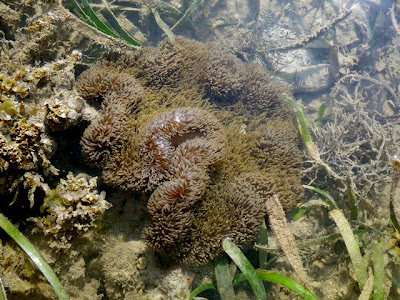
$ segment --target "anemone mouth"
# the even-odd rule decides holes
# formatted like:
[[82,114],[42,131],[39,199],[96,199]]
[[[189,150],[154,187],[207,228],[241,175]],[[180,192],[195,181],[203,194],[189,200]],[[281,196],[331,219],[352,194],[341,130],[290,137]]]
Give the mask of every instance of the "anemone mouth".
[[204,138],[205,136],[205,134],[198,129],[195,130],[191,132],[185,133],[181,135],[176,135],[172,136],[170,140],[170,144],[175,148],[176,148],[181,144],[189,140],[192,140],[198,138]]

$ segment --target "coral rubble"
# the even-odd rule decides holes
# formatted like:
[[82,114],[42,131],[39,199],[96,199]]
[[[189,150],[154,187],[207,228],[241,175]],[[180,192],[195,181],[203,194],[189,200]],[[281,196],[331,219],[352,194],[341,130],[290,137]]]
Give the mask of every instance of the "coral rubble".
[[53,240],[49,245],[54,248],[61,249],[70,248],[70,240],[74,237],[87,231],[94,226],[99,217],[112,205],[105,200],[105,192],[97,193],[97,178],[91,178],[85,174],[79,174],[75,176],[70,172],[67,176],[66,180],[61,179],[55,190],[52,190],[49,196],[45,198],[42,210],[46,211],[48,215],[41,217],[31,218],[36,224],[34,231],[41,231],[46,235],[51,235]]
[[34,204],[35,197],[43,198],[50,190],[48,184],[49,178],[58,176],[59,170],[50,162],[56,151],[56,142],[51,132],[62,130],[78,124],[81,119],[84,102],[73,89],[73,85],[75,78],[74,68],[81,58],[80,52],[72,49],[71,35],[63,28],[59,17],[54,11],[40,10],[40,16],[36,15],[23,18],[18,22],[19,28],[7,22],[9,17],[23,15],[22,9],[30,10],[29,5],[15,3],[15,7],[20,8],[18,12],[13,9],[14,5],[7,6],[8,13],[1,14],[0,25],[8,29],[5,37],[1,40],[0,57],[0,172],[2,177],[0,183],[0,194],[5,197],[5,205],[18,199],[22,204],[27,193],[31,208]]
[[80,95],[90,103],[97,100],[101,102],[98,116],[85,131],[81,142],[83,153],[89,165],[102,169],[105,182],[120,189],[148,194],[147,208],[150,214],[150,223],[145,230],[146,239],[153,250],[179,261],[201,264],[208,262],[222,253],[221,239],[228,236],[237,244],[243,245],[253,240],[265,214],[265,201],[274,194],[278,194],[286,211],[292,209],[303,195],[300,180],[301,152],[300,143],[294,115],[278,95],[289,92],[283,84],[271,80],[267,72],[256,64],[246,64],[216,43],[204,44],[177,37],[175,44],[165,41],[156,48],[147,48],[134,53],[117,55],[111,54],[81,74],[76,86]]
[[[395,113],[396,107],[400,105],[395,93],[391,93],[390,87],[383,82],[376,80],[365,74],[361,75],[354,73],[343,77],[335,86],[331,93],[330,109],[324,125],[315,131],[322,159],[328,163],[337,175],[336,179],[340,187],[345,187],[350,183],[360,199],[366,200],[370,195],[379,195],[380,191],[389,181],[389,162],[398,152],[399,133],[398,120]],[[312,171],[307,177],[315,177]]]

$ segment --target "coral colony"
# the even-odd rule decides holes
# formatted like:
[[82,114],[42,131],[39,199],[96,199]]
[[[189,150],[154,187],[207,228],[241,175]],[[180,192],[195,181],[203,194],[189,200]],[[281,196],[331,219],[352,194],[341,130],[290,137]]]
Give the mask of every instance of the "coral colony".
[[151,220],[145,230],[146,239],[153,250],[176,261],[203,264],[212,260],[222,253],[220,242],[225,237],[230,237],[235,244],[242,245],[253,241],[265,215],[265,201],[274,194],[278,195],[285,210],[293,208],[302,196],[303,190],[300,183],[301,145],[294,114],[278,96],[282,93],[291,94],[283,84],[270,81],[268,73],[257,65],[244,63],[217,44],[204,44],[177,37],[175,44],[165,40],[156,48],[148,48],[129,54],[110,54],[81,74],[76,85],[79,94],[89,103],[98,109],[98,116],[85,131],[81,141],[83,153],[89,166],[102,169],[105,183],[123,190],[140,193],[148,197],[147,205]]

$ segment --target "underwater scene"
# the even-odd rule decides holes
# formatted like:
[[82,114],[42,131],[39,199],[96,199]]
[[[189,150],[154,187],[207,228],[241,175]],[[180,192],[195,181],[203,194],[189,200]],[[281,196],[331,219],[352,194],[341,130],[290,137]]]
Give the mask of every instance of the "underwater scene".
[[400,2],[395,0],[0,0],[0,299],[143,300],[220,300],[247,299],[366,300],[400,299]]

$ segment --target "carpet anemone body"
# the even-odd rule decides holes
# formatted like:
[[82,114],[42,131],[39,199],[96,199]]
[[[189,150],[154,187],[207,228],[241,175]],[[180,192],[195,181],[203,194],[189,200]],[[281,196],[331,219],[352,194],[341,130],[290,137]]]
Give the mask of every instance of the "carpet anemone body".
[[175,44],[165,40],[156,48],[146,48],[136,52],[109,56],[85,71],[78,80],[77,90],[86,101],[102,101],[99,117],[90,124],[82,138],[82,150],[88,164],[102,169],[104,182],[123,190],[138,192],[148,196],[149,225],[145,228],[145,237],[153,250],[180,262],[204,264],[222,254],[221,241],[224,237],[230,237],[236,244],[243,245],[253,241],[265,215],[265,203],[273,194],[278,194],[286,211],[292,209],[301,198],[303,192],[300,182],[300,170],[301,160],[300,141],[294,114],[278,96],[282,93],[290,93],[284,85],[271,80],[269,74],[258,65],[244,63],[218,44],[204,44],[177,37]]

